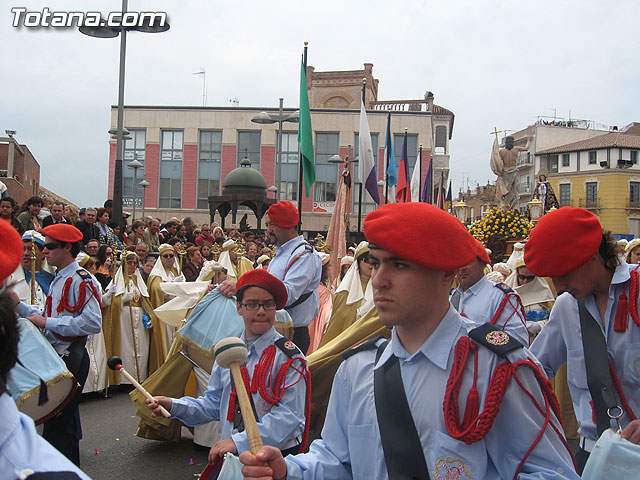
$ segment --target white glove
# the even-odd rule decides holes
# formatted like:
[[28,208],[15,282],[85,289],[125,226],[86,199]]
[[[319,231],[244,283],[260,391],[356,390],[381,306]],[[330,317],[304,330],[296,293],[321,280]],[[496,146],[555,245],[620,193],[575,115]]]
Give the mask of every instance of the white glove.
[[122,296],[122,303],[126,303],[129,302],[134,299],[135,295],[135,290],[131,291],[125,291]]
[[112,284],[112,287],[107,290],[102,296],[102,306],[105,307],[111,305],[112,301],[112,298],[115,293],[117,289],[115,285]]
[[186,279],[183,274],[180,274],[180,275],[174,278],[173,282],[186,282]]

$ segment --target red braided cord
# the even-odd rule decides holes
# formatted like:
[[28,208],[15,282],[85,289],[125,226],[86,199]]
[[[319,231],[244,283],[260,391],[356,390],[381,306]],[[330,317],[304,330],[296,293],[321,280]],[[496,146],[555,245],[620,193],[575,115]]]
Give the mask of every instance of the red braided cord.
[[[507,303],[513,308],[513,312],[507,319],[501,327],[503,330],[509,322],[514,316],[514,315],[518,315],[520,321],[526,329],[526,314],[523,305],[519,296],[514,292],[507,294],[501,301],[497,310],[490,322],[491,324],[496,325],[505,308]],[[515,306],[510,300],[515,300]]]
[[628,403],[625,396],[618,376],[611,362],[609,362],[609,366],[611,375],[613,382],[624,408],[627,412],[632,421],[637,419],[637,418]]
[[[500,406],[511,378],[515,377],[518,384],[532,400],[537,409],[545,416],[545,422],[540,432],[516,471],[515,478],[524,463],[542,437],[547,425],[551,424],[554,430],[563,441],[566,448],[571,451],[558,428],[550,420],[550,405],[560,420],[560,410],[558,402],[551,388],[551,384],[541,372],[537,365],[530,360],[522,360],[513,364],[507,361],[497,366],[491,378],[486,394],[484,411],[475,417],[469,425],[460,425],[459,420],[458,396],[463,374],[469,351],[477,347],[472,343],[468,337],[461,337],[456,345],[454,353],[454,361],[447,385],[443,407],[446,427],[448,432],[452,437],[469,444],[476,442],[484,438],[491,428],[499,411]],[[515,373],[520,366],[527,366],[532,370],[541,387],[541,391],[545,400],[544,411],[530,392],[528,392]],[[474,370],[474,383],[478,372]]]
[[639,274],[637,268],[630,272],[629,303],[629,311],[634,321],[639,328],[640,326],[640,317],[638,313],[639,280]]
[[[306,387],[305,412],[305,426],[299,452],[304,451],[308,437],[311,408],[311,376],[305,360],[301,357],[290,358],[287,362],[283,363],[274,378],[273,371],[276,349],[275,345],[269,345],[263,352],[259,361],[254,367],[253,378],[249,378],[248,370],[245,366],[241,367],[241,371],[246,390],[251,394],[258,392],[263,399],[273,405],[281,401],[285,391],[298,383],[301,379],[305,379]],[[237,395],[235,386],[230,396],[227,417],[228,422],[233,420]],[[301,374],[294,383],[286,385],[286,377],[290,368]],[[303,372],[292,364],[297,361],[302,364]],[[271,384],[267,387],[267,371],[270,375]]]
[[[70,313],[75,313],[82,310],[91,299],[91,297],[95,297],[101,307],[101,296],[99,295],[95,286],[90,280],[82,281],[79,287],[78,296],[78,300],[76,304],[72,306],[69,302],[69,293],[74,279],[70,276],[65,282],[60,302],[57,307],[57,312],[60,313],[64,310]],[[85,301],[87,287],[91,290],[91,296]]]

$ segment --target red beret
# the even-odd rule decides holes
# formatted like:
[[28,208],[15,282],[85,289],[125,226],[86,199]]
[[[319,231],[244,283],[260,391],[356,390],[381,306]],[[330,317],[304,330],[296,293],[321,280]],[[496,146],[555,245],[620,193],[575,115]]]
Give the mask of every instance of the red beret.
[[236,287],[236,292],[246,288],[254,286],[262,288],[266,290],[273,295],[276,302],[276,308],[279,310],[284,308],[288,300],[288,296],[286,288],[283,282],[265,270],[263,269],[254,269],[244,274],[237,280]]
[[272,223],[277,226],[283,228],[294,228],[298,224],[299,216],[298,210],[291,201],[279,201],[274,204],[268,209],[267,213]]
[[477,255],[483,263],[487,264],[491,264],[491,261],[489,256],[484,246],[479,240],[475,239],[474,240],[476,241],[477,249]]
[[528,269],[537,276],[559,277],[563,276],[585,264],[598,250],[602,240],[603,230],[597,218],[587,210],[580,208],[564,207],[544,215],[530,233],[530,238],[525,245],[524,261]]
[[411,262],[432,270],[449,271],[458,269],[470,263],[478,254],[478,248],[475,240],[458,219],[433,205],[417,202],[387,204],[368,214],[364,222],[364,233],[372,249],[374,245]]
[[0,238],[2,238],[2,247],[0,250],[0,282],[4,281],[7,278],[15,271],[21,261],[23,246],[21,237],[16,230],[10,223],[0,220]]
[[84,238],[82,232],[74,226],[61,223],[50,225],[41,230],[42,235],[52,238],[59,241],[72,243],[80,241]]

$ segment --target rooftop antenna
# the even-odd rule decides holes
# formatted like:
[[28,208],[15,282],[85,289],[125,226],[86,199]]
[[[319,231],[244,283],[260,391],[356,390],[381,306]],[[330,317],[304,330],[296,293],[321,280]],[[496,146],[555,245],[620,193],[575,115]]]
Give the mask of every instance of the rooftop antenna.
[[203,81],[202,106],[204,107],[206,104],[206,70],[202,67],[200,67],[200,71],[192,73],[194,74],[192,75],[202,75]]
[[239,101],[237,97],[232,97],[234,98],[229,98],[228,101],[230,103],[235,107],[239,107]]

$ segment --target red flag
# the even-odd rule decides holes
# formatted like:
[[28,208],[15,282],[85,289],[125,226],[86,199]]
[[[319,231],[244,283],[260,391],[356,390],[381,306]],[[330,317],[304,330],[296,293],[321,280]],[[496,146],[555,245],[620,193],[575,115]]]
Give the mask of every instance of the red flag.
[[402,157],[399,167],[397,188],[396,193],[396,202],[399,203],[410,202],[411,200],[410,183],[407,156],[407,133],[405,132]]

